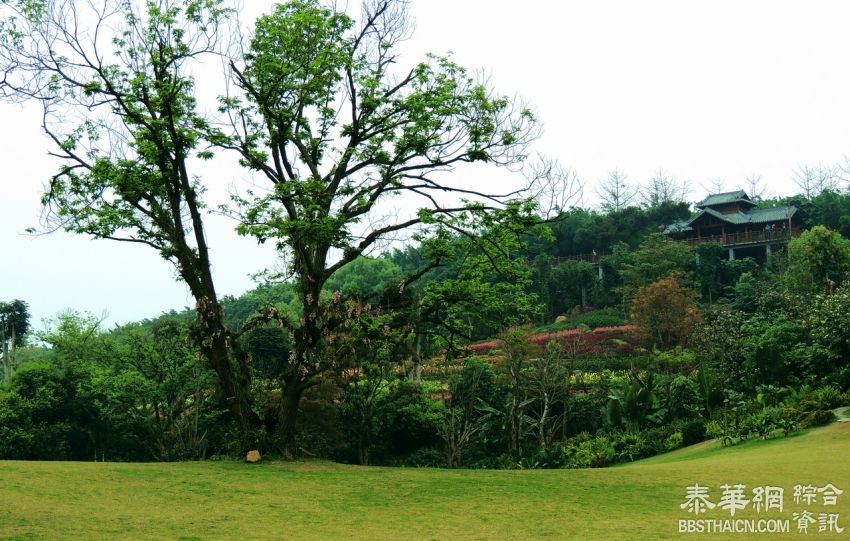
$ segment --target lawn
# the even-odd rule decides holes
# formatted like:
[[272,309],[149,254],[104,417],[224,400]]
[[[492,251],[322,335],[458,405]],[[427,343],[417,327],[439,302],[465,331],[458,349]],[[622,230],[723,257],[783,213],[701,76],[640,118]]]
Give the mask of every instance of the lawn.
[[[850,528],[843,535],[820,533],[816,522],[806,535],[799,534],[792,513],[803,511],[839,513],[839,527],[850,527],[850,491],[838,497],[837,507],[824,507],[820,500],[810,505],[795,504],[792,495],[795,484],[850,488],[850,423],[838,423],[785,439],[754,441],[727,449],[708,442],[659,457],[614,468],[589,470],[485,471],[373,468],[318,462],[244,464],[231,462],[157,464],[0,462],[0,537],[15,539],[367,539],[372,540],[579,539],[825,539],[850,538]],[[677,521],[694,517],[681,509],[687,487],[696,483],[710,487],[710,499],[719,501],[721,484],[746,484],[748,496],[752,486],[771,485],[785,488],[784,512],[772,510],[767,517],[789,520],[791,534],[679,534]],[[712,518],[730,518],[729,512],[715,508],[702,516]],[[756,517],[750,506],[733,517]]]

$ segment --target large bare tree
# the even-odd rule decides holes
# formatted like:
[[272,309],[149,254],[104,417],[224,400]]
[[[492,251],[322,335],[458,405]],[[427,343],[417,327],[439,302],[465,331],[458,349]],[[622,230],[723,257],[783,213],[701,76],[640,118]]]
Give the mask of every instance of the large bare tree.
[[601,207],[605,212],[618,211],[628,207],[634,203],[638,195],[637,190],[629,184],[627,175],[618,169],[613,169],[606,178],[600,181],[596,191],[601,200]]
[[650,208],[659,206],[665,203],[676,203],[685,201],[690,193],[690,183],[686,180],[680,180],[675,177],[669,175],[660,167],[655,173],[640,189],[640,197],[643,205]]

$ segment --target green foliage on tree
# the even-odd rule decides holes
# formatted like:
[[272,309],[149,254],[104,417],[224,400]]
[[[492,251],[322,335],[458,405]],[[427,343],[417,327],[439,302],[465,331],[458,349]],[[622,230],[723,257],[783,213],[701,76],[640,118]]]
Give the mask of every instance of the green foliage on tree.
[[800,345],[806,341],[806,328],[799,322],[793,321],[783,316],[777,316],[771,319],[756,316],[745,323],[744,331],[749,337],[751,343],[746,368],[753,384],[785,386],[790,383],[789,378],[793,377],[796,384],[800,385],[807,379],[801,361],[804,356],[800,351]]
[[506,386],[510,392],[506,416],[508,428],[508,451],[517,461],[523,456],[523,445],[526,435],[530,429],[533,421],[526,411],[529,406],[535,399],[527,396],[527,366],[531,359],[539,353],[539,348],[530,342],[530,329],[526,327],[515,327],[506,331],[500,338],[500,349],[503,357],[502,369],[507,382]]
[[798,348],[802,354],[799,368],[806,380],[811,383],[825,381],[846,389],[850,383],[850,365],[847,361],[850,357],[850,337],[848,315],[850,315],[850,291],[845,284],[834,295],[817,297],[805,320],[805,327],[809,334],[806,340],[802,342],[806,347]]
[[208,240],[204,225],[204,182],[194,171],[198,159],[211,158],[208,148],[218,133],[198,105],[190,63],[218,58],[226,20],[231,12],[221,1],[159,0],[142,4],[110,0],[99,6],[61,2],[20,0],[3,3],[0,62],[6,74],[1,88],[8,100],[37,100],[44,108],[44,128],[62,163],[41,200],[48,211],[48,226],[94,237],[147,245],[171,262],[195,298],[197,318],[193,340],[215,371],[224,393],[228,396],[232,415],[247,446],[261,420],[251,405],[251,376],[248,358],[238,345],[238,336],[227,328],[210,269]]
[[735,309],[747,313],[754,313],[758,311],[763,304],[767,297],[780,287],[779,277],[770,272],[745,272],[739,278],[735,284],[734,289],[734,300],[732,304]]
[[[98,7],[64,2],[17,0],[4,3],[0,59],[5,75],[2,88],[8,100],[38,100],[45,108],[45,129],[63,163],[43,199],[55,227],[90,236],[148,245],[173,264],[196,300],[196,320],[190,337],[214,370],[246,448],[265,441],[291,453],[300,398],[322,373],[341,369],[331,336],[345,335],[352,319],[372,310],[323,293],[329,278],[390,236],[406,233],[435,245],[432,258],[396,286],[408,285],[452,255],[444,245],[451,234],[477,241],[493,265],[494,238],[480,239],[481,232],[505,227],[517,234],[536,221],[532,205],[470,185],[457,184],[443,175],[461,163],[484,162],[506,165],[522,160],[526,144],[537,134],[534,116],[525,106],[498,95],[449,58],[432,56],[400,72],[397,46],[409,33],[405,1],[397,0],[366,2],[359,21],[315,0],[285,2],[257,20],[251,39],[240,47],[226,47],[232,32],[231,10],[223,1],[161,0],[140,4],[111,0]],[[211,159],[216,148],[235,154],[240,164],[268,182],[266,191],[235,197],[240,233],[275,243],[292,275],[298,311],[294,318],[269,305],[237,331],[229,327],[213,281],[204,222],[206,180],[198,174],[199,160]],[[281,399],[276,410],[257,407],[250,357],[240,343],[240,334],[273,322],[291,336],[290,359],[279,376]],[[199,105],[190,63],[226,60],[235,93],[219,97],[218,118]],[[418,211],[406,216],[386,215],[384,203],[403,194],[418,199]],[[494,286],[479,296],[502,294],[501,286]],[[463,326],[457,314],[448,314],[454,328]]]
[[850,242],[838,233],[823,226],[816,226],[802,233],[800,237],[790,240],[788,247],[790,264],[785,276],[786,284],[790,291],[805,296],[834,290],[842,284],[850,267]]
[[27,303],[20,300],[16,300],[9,302],[0,302],[0,345],[2,345],[3,369],[3,381],[7,381],[11,378],[16,367],[16,352],[19,345],[23,343],[30,328],[30,318]]
[[606,408],[606,421],[611,425],[617,428],[623,427],[627,432],[635,434],[647,426],[661,424],[667,412],[656,391],[656,382],[654,374],[650,372],[642,376],[638,373],[632,372],[627,380],[614,387],[608,397]]
[[[631,301],[638,289],[660,280],[674,272],[689,273],[693,270],[695,261],[693,251],[688,245],[671,239],[661,234],[654,234],[648,236],[634,252],[615,251],[615,256],[618,260],[616,270],[620,277],[622,284],[617,289],[622,298]],[[689,278],[689,274],[684,274],[682,278]]]
[[639,327],[641,333],[652,346],[665,350],[678,346],[688,346],[693,335],[702,324],[702,317],[696,305],[696,293],[680,283],[681,275],[674,273],[666,277],[638,289],[632,302],[631,321]]
[[68,402],[69,391],[59,368],[47,363],[34,363],[19,369],[0,391],[0,455],[5,459],[68,459],[72,457],[69,441],[74,435],[74,425],[69,421]]
[[385,257],[372,258],[364,257],[359,257],[346,266],[342,268],[329,279],[325,289],[330,292],[338,291],[344,295],[361,299],[365,302],[377,302],[387,290],[401,283],[405,277],[401,268],[389,258]]
[[696,262],[695,275],[700,285],[700,291],[702,298],[712,303],[720,299],[730,300],[735,298],[734,288],[741,276],[745,273],[753,273],[757,267],[756,262],[751,258],[729,260],[727,250],[717,243],[706,243],[695,246],[694,251]]
[[[606,212],[560,208],[554,220],[541,226],[535,205],[519,192],[499,194],[450,173],[472,162],[511,166],[521,163],[538,125],[524,105],[498,94],[449,57],[429,56],[404,68],[398,46],[411,32],[405,0],[367,0],[358,19],[320,0],[291,0],[271,8],[242,43],[229,6],[220,0],[105,1],[100,5],[44,0],[11,0],[0,3],[0,88],[9,101],[35,100],[44,107],[44,128],[61,163],[44,196],[49,228],[148,246],[173,265],[195,299],[194,313],[166,316],[104,332],[96,319],[64,313],[25,355],[14,356],[30,326],[25,302],[0,303],[4,380],[0,396],[0,457],[9,458],[176,460],[263,446],[291,455],[300,448],[361,463],[501,466],[601,465],[659,452],[702,437],[706,421],[720,424],[723,438],[769,437],[771,428],[831,418],[816,407],[839,403],[850,385],[850,300],[843,284],[850,259],[848,193],[826,190],[793,200],[809,230],[789,243],[788,257],[774,257],[766,271],[749,259],[729,261],[721,245],[690,246],[658,234],[659,227],[689,217],[688,205],[677,201],[672,180],[657,174],[642,209],[617,202]],[[210,266],[203,161],[215,157],[234,160],[252,176],[256,189],[239,192],[225,210],[238,220],[237,231],[278,248],[282,271],[246,296],[218,298]],[[538,317],[541,323],[589,303],[628,311],[655,354],[588,359],[580,371],[571,361],[595,337],[587,331],[565,348],[553,342],[543,351],[525,324]],[[201,104],[192,65],[224,61],[229,81],[213,104]],[[470,341],[503,333],[490,359],[460,361]],[[626,366],[636,360],[664,371],[600,372],[598,366]],[[829,385],[795,400],[782,388]],[[611,314],[595,312],[567,323],[611,321]],[[387,211],[401,197],[414,204],[406,211]],[[378,255],[399,240],[408,241],[404,249]]]
[[541,301],[545,303],[541,315],[546,321],[550,321],[559,315],[567,313],[576,307],[583,307],[593,305],[599,291],[598,275],[591,262],[586,261],[564,260],[555,266],[551,258],[543,254],[534,259],[534,267],[532,276],[534,289],[538,294]]
[[[701,372],[709,379],[717,379],[719,389],[742,389],[748,386],[753,387],[752,376],[746,372],[745,365],[750,353],[751,346],[748,335],[744,331],[745,317],[743,313],[724,307],[719,307],[705,314],[706,323],[694,337],[693,346],[697,354],[697,358],[701,365]],[[713,386],[706,380],[704,387],[705,395]]]

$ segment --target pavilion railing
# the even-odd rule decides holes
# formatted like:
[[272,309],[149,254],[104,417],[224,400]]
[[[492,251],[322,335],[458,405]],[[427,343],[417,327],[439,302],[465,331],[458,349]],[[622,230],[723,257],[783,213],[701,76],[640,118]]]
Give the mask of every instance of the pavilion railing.
[[[782,242],[799,236],[803,230],[797,227],[776,229],[747,231],[722,235],[705,236],[681,240],[691,246],[713,242],[720,244],[725,247],[729,247],[753,244],[777,242]],[[554,265],[567,261],[585,261],[596,265],[601,258],[610,255],[609,253],[592,253],[588,254],[580,254],[558,257],[554,259]]]
[[796,228],[786,228],[766,230],[755,230],[719,235],[698,237],[689,239],[683,239],[684,242],[692,246],[712,242],[718,243],[724,246],[732,246],[783,241],[799,236],[803,229],[794,227]]

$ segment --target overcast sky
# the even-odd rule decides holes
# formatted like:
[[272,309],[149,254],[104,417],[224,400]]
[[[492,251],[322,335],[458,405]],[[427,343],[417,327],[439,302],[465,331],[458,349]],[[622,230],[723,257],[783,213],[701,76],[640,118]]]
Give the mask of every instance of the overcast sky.
[[[615,167],[624,172],[632,183],[645,182],[659,167],[674,177],[691,181],[693,201],[704,197],[704,187],[722,181],[727,189],[739,188],[746,177],[758,173],[775,196],[793,193],[792,171],[800,165],[835,164],[850,154],[850,31],[850,1],[587,0],[534,1],[456,0],[412,0],[417,29],[414,38],[405,45],[406,61],[413,63],[426,52],[453,53],[457,63],[486,72],[499,92],[519,95],[535,109],[546,130],[535,148],[574,170],[585,183],[585,205],[594,205],[593,185]],[[38,222],[40,189],[57,164],[46,156],[49,145],[39,129],[39,110],[1,104],[0,157],[3,179],[0,201],[0,301],[18,298],[28,302],[36,322],[67,308],[107,315],[109,323],[122,323],[193,305],[186,288],[175,280],[174,270],[148,248],[61,234],[32,238],[22,232]],[[234,236],[231,223],[216,218],[209,232],[219,293],[237,295],[254,286],[249,274],[274,263],[273,250]],[[238,186],[241,180],[238,171],[216,173],[217,187]],[[246,0],[248,18],[270,6],[270,2]]]

